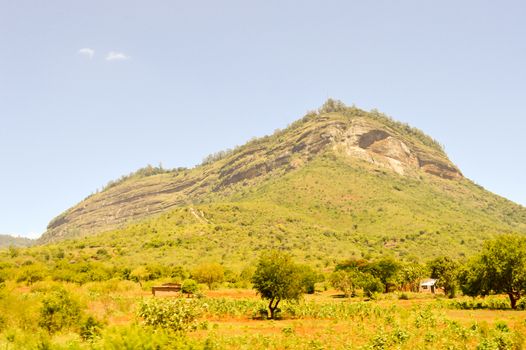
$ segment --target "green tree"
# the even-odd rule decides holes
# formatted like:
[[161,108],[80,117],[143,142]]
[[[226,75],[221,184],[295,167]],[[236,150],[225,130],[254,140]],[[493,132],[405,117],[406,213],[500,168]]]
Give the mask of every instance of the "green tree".
[[323,276],[318,273],[308,265],[299,265],[298,270],[301,280],[302,292],[309,294],[313,294],[315,291],[315,284],[323,280]]
[[379,279],[384,286],[385,290],[383,290],[387,293],[394,287],[398,286],[400,283],[401,275],[400,277],[401,263],[392,258],[388,257],[377,261],[371,264],[368,269],[373,276]]
[[464,269],[460,275],[461,288],[464,294],[472,296],[481,295],[487,295],[491,293],[503,293],[507,294],[510,300],[511,308],[517,309],[517,303],[526,292],[526,238],[518,235],[502,235],[495,239],[485,242],[481,253],[470,261],[466,269]]
[[345,296],[354,295],[356,289],[361,288],[366,296],[371,297],[376,293],[384,291],[388,292],[390,286],[396,286],[399,278],[400,263],[391,258],[386,258],[372,263],[364,259],[351,259],[338,263],[335,268],[335,272],[331,276],[332,285],[336,288],[344,292]]
[[145,281],[152,279],[152,276],[150,271],[144,266],[140,266],[131,271],[130,275],[129,275],[131,280],[138,283],[141,287],[142,289],[142,282]]
[[224,270],[223,266],[218,263],[205,263],[196,267],[192,272],[192,277],[199,282],[207,284],[208,288],[212,290],[215,284],[220,283],[224,281]]
[[348,259],[337,264],[335,268],[335,271],[342,270],[355,270],[365,272],[363,271],[368,271],[369,265],[370,265],[369,261],[368,261],[364,259]]
[[289,254],[274,250],[261,254],[257,267],[252,279],[253,286],[261,296],[263,298],[269,300],[270,319],[275,319],[275,312],[281,300],[298,300],[302,294],[301,277],[301,273]]
[[360,283],[359,281],[361,288],[362,286],[363,291],[366,296],[371,297],[376,293],[381,293],[384,289],[384,285],[378,277],[376,277],[369,273],[363,273],[361,276]]
[[360,287],[361,278],[358,271],[350,270],[337,270],[331,274],[330,279],[331,285],[338,290],[344,293],[344,297],[349,297],[354,295],[356,289]]
[[438,257],[433,260],[429,263],[429,267],[431,272],[431,278],[437,279],[437,287],[444,289],[444,293],[449,297],[452,298],[455,296],[458,283],[457,282],[458,273],[460,272],[460,264],[456,261],[448,257]]
[[409,290],[413,292],[418,292],[420,282],[423,278],[427,276],[428,272],[425,266],[417,262],[408,262],[403,264],[400,271],[401,283],[401,288],[404,290]]

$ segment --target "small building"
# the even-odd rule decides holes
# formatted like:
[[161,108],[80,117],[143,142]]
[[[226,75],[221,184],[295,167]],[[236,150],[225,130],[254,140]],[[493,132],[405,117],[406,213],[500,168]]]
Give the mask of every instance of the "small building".
[[435,294],[437,288],[436,287],[437,279],[433,279],[429,278],[422,281],[421,280],[419,291],[422,292],[427,293],[431,293]]

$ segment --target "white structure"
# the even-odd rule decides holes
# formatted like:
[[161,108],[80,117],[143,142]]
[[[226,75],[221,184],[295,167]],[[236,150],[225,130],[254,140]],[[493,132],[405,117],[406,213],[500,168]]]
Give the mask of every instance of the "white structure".
[[424,279],[420,284],[420,291],[423,292],[435,293],[436,289],[436,284],[438,280],[436,279]]

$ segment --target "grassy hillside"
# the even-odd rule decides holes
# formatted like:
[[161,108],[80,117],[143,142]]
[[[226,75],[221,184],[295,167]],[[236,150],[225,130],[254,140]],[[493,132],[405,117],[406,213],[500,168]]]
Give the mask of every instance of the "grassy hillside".
[[327,151],[300,168],[262,182],[258,185],[239,189],[226,202],[210,198],[210,202],[184,206],[124,228],[32,249],[31,253],[34,259],[44,262],[57,252],[62,251],[62,260],[134,268],[143,265],[182,266],[189,268],[205,261],[217,261],[238,272],[252,265],[261,250],[276,248],[290,251],[296,258],[320,269],[331,268],[339,261],[351,257],[374,258],[383,255],[392,255],[405,260],[426,261],[441,254],[462,260],[478,250],[484,240],[505,232],[526,233],[526,210],[520,206],[486,191],[468,180],[453,181],[425,174],[417,178],[402,176],[364,161]]

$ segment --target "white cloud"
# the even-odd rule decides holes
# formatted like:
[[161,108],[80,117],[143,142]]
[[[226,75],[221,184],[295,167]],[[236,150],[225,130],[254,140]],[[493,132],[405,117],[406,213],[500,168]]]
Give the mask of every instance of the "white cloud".
[[121,61],[130,59],[131,57],[121,52],[118,52],[112,51],[107,54],[106,59],[108,61]]
[[95,53],[95,51],[93,49],[89,48],[83,48],[78,51],[78,54],[86,56],[90,59],[92,59]]

